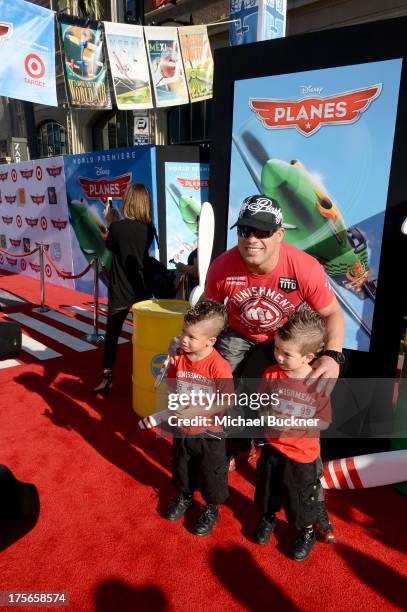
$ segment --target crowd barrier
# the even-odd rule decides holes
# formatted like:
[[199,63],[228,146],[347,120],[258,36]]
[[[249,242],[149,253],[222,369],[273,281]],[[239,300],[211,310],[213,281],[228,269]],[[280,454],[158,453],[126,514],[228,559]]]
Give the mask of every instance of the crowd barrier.
[[45,303],[45,265],[44,256],[60,277],[66,279],[73,280],[83,277],[93,266],[94,274],[94,295],[93,332],[83,337],[88,342],[104,342],[104,334],[99,331],[99,274],[101,267],[98,256],[93,258],[83,271],[77,274],[71,274],[60,269],[49,253],[49,245],[42,243],[37,243],[33,251],[20,253],[10,252],[0,247],[0,253],[18,258],[28,257],[38,252],[39,256],[40,288],[41,303],[38,312],[47,312],[50,310]]

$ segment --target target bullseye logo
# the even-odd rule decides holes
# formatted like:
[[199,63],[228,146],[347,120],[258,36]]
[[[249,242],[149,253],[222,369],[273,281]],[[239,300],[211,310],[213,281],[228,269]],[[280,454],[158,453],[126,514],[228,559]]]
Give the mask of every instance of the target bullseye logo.
[[47,221],[47,219],[43,216],[42,215],[40,222],[41,228],[45,231],[46,231],[48,226]]
[[16,218],[16,224],[18,228],[21,228],[22,226],[22,219],[20,215],[17,215]]
[[16,169],[13,168],[11,172],[11,177],[14,183],[15,182],[16,182],[18,177]]
[[45,273],[48,278],[50,278],[52,275],[52,270],[50,265],[48,264],[46,264],[45,267]]
[[24,64],[26,72],[31,78],[36,79],[40,79],[44,76],[45,72],[45,65],[42,59],[38,55],[34,54],[30,54],[26,56]]
[[26,261],[23,259],[21,259],[21,261],[20,266],[22,271],[25,271],[26,269]]
[[35,170],[36,177],[38,181],[41,181],[43,176],[43,174],[41,166],[37,166]]

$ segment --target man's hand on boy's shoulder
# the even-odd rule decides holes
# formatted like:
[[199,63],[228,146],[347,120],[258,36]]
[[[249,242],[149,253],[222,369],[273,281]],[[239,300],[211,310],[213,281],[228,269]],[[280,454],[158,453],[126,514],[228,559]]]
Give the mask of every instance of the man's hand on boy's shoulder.
[[307,385],[310,385],[318,380],[316,390],[323,393],[327,396],[330,396],[332,392],[340,373],[340,365],[333,359],[331,357],[322,355],[312,364],[312,372],[304,379]]

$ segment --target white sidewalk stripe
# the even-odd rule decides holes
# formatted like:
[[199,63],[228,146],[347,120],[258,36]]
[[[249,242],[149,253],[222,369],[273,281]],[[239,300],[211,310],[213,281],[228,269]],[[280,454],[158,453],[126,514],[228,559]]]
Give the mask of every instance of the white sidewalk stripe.
[[[37,312],[41,315],[63,324],[71,327],[87,334],[92,334],[94,330],[94,326],[74,318],[63,314],[57,311],[51,310],[47,312],[40,312],[37,308],[32,311]],[[127,343],[128,340],[119,336],[119,344]]]
[[48,347],[36,340],[30,337],[23,333],[22,336],[22,351],[24,351],[35,357],[41,361],[61,357],[61,354]]
[[49,325],[22,313],[10,313],[5,316],[41,333],[68,347],[79,352],[83,352],[96,349],[97,347],[84,341],[79,339]]
[[[75,306],[64,306],[65,309],[80,315],[86,318],[93,319],[93,312],[81,307]],[[125,322],[123,326],[123,330],[129,333],[133,333],[133,326]],[[99,315],[99,321],[104,324],[108,323],[107,322],[107,317],[103,315]]]
[[20,364],[21,363],[16,360],[12,359],[8,359],[6,360],[0,360],[0,369],[4,369],[20,365]]

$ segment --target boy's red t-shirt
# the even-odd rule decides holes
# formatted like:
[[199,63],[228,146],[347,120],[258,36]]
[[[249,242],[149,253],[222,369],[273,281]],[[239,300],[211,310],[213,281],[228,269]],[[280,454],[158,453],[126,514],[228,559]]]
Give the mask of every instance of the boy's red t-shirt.
[[[273,408],[273,414],[277,417],[281,417],[293,415],[303,418],[319,418],[326,423],[331,421],[331,407],[329,397],[317,392],[305,384],[303,379],[290,378],[277,364],[265,369],[260,391],[270,393],[278,391],[280,404]],[[313,461],[320,455],[320,442],[319,437],[311,437],[310,431],[295,429],[282,432],[280,437],[275,437],[276,429],[265,427],[265,437],[270,445],[289,458],[300,463],[308,463]]]
[[328,306],[334,298],[331,287],[323,267],[315,258],[291,245],[282,242],[280,246],[280,255],[276,268],[269,274],[254,274],[249,271],[236,247],[229,250],[213,261],[208,273],[205,290],[206,297],[222,303],[227,299],[227,309],[230,327],[256,342],[273,341],[276,330],[286,322],[287,317],[295,312],[301,304],[306,303],[314,310],[318,311]]
[[[171,385],[171,379],[175,379],[174,391],[179,394],[184,393],[190,394],[193,391],[214,394],[219,390],[219,394],[226,393],[234,393],[233,376],[230,365],[219,353],[215,348],[209,355],[198,361],[191,361],[185,353],[181,353],[174,358],[174,363],[170,365],[167,376],[167,380]],[[180,428],[183,432],[196,435],[205,431],[223,431],[222,426],[215,424],[212,417],[213,411],[207,411],[203,408],[201,414],[211,418],[211,424],[204,427],[193,426]],[[224,411],[216,413],[221,416]]]

